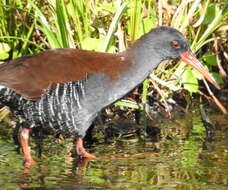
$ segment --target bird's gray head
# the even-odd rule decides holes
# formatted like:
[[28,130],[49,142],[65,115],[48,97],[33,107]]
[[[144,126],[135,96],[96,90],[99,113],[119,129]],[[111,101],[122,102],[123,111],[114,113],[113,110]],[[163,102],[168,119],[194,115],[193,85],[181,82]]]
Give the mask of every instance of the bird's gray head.
[[139,63],[140,65],[144,65],[153,69],[158,65],[161,61],[171,59],[181,58],[182,61],[199,71],[209,81],[216,87],[219,89],[220,87],[209,73],[201,64],[195,57],[191,52],[187,41],[182,33],[175,29],[170,27],[162,26],[153,29],[148,33],[143,36],[138,40],[136,42],[133,46],[132,51],[133,49],[133,59],[135,63]]
[[164,26],[162,26],[153,29],[139,40],[142,48],[149,54],[150,49],[152,54],[156,56],[159,56],[161,60],[173,59],[180,58],[181,54],[184,52],[189,51],[189,46],[187,41],[185,38],[182,33],[181,33],[177,30],[173,28]]

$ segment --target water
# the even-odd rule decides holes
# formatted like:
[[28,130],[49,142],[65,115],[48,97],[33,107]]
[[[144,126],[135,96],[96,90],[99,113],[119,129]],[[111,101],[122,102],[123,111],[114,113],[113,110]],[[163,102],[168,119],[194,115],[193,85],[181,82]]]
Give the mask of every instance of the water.
[[[81,161],[72,156],[72,144],[70,139],[60,142],[55,142],[53,137],[45,139],[41,159],[37,154],[37,148],[34,144],[32,151],[37,164],[29,170],[23,169],[23,159],[21,155],[17,153],[15,146],[8,136],[11,136],[6,132],[0,135],[5,137],[0,139],[0,190],[102,190],[108,189],[115,190],[217,190],[228,190],[228,184],[228,119],[218,113],[211,113],[209,116],[216,129],[215,134],[212,140],[206,140],[205,129],[199,115],[199,111],[195,111],[192,115],[173,120],[164,120],[153,125],[161,130],[158,141],[149,137],[145,140],[131,139],[120,139],[111,144],[97,143],[88,150],[99,158],[89,161]],[[0,130],[6,127],[0,126]]]

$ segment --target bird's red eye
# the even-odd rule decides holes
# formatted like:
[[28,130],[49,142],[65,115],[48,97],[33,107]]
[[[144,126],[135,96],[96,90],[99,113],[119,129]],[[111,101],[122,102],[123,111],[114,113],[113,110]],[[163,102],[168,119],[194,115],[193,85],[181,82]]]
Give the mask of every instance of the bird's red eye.
[[180,48],[180,45],[178,41],[172,41],[171,44],[172,47],[176,49]]

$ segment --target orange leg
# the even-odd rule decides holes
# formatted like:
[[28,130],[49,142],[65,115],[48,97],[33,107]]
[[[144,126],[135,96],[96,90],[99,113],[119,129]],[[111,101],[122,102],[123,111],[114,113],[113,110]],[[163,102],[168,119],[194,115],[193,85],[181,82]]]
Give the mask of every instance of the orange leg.
[[20,128],[18,135],[19,140],[21,148],[22,148],[22,150],[24,157],[25,167],[29,167],[34,164],[35,164],[35,162],[32,158],[29,145],[29,137],[30,129],[26,128]]
[[76,151],[78,155],[83,157],[86,158],[93,159],[97,157],[87,152],[86,151],[83,145],[83,140],[81,138],[77,138],[75,142],[76,146]]

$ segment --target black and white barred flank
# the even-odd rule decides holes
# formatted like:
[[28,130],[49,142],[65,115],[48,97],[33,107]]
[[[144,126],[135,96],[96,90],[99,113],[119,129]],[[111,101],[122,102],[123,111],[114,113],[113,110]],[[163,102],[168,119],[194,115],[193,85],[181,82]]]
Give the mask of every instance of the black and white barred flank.
[[85,128],[83,120],[84,120],[86,114],[81,105],[85,92],[83,81],[78,82],[70,82],[62,84],[57,84],[55,89],[46,91],[48,92],[39,98],[41,99],[35,101],[31,100],[27,100],[12,90],[4,86],[0,86],[0,102],[4,105],[8,106],[12,112],[30,128],[35,127],[43,126],[44,127],[50,127],[55,129],[59,132],[69,134],[80,137],[84,137],[87,127]]

